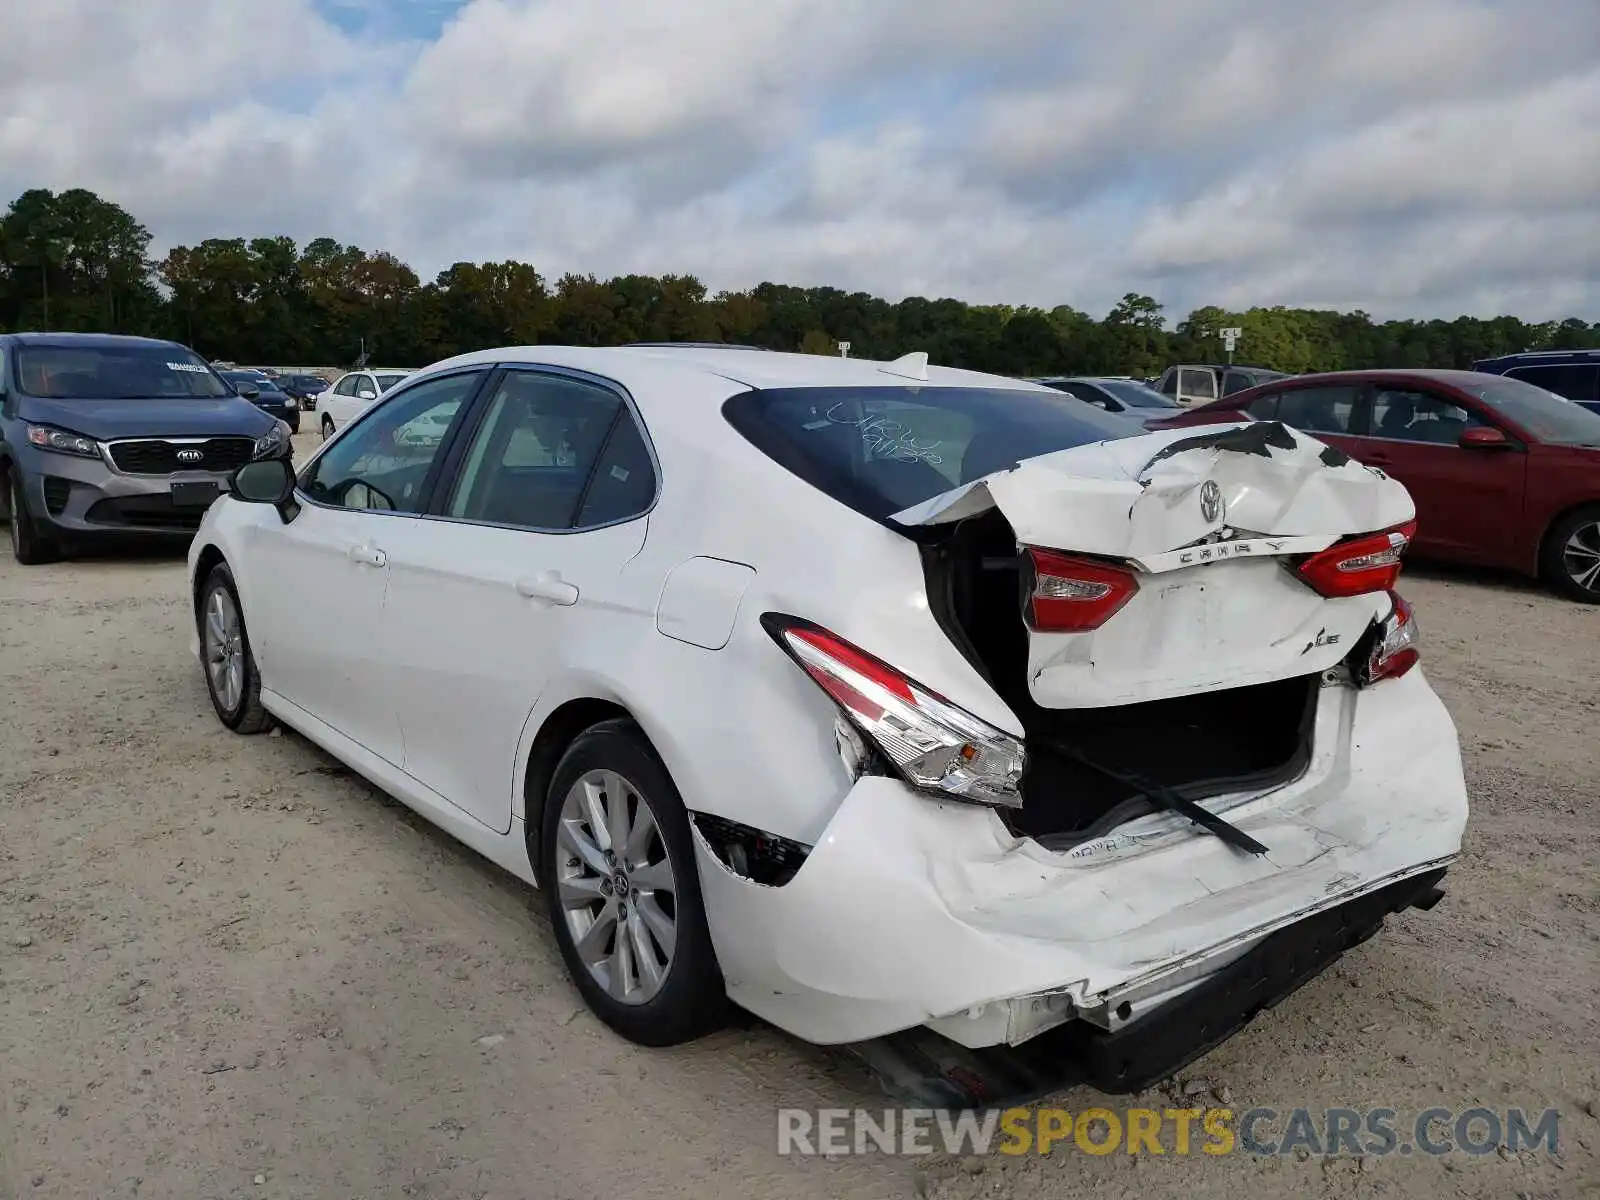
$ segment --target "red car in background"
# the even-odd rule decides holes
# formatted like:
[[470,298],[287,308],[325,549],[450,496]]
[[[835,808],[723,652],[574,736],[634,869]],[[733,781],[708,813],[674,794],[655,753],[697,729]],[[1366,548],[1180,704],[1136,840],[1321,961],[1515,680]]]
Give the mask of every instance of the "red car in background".
[[1412,494],[1419,516],[1413,551],[1418,557],[1511,569],[1546,580],[1556,590],[1578,601],[1600,604],[1600,415],[1524,381],[1480,372],[1448,370],[1373,370],[1304,375],[1281,379],[1149,424],[1149,428],[1173,428],[1248,420],[1276,420],[1300,430],[1401,481]]

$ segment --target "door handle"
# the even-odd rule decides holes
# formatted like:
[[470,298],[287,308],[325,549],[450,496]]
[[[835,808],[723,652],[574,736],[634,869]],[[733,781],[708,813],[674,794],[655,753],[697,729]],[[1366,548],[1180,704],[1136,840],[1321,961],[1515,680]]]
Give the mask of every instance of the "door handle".
[[569,606],[575,604],[579,597],[579,588],[562,580],[558,572],[546,571],[532,577],[518,580],[515,585],[518,594],[529,599],[542,599],[561,606]]
[[382,550],[363,545],[351,547],[348,552],[349,559],[360,565],[376,567],[382,567],[386,565],[386,555]]

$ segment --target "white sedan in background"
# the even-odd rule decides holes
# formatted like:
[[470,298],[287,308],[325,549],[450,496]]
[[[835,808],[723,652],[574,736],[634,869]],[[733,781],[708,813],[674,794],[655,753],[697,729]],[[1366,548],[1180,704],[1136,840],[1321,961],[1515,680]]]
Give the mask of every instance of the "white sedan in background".
[[320,411],[319,427],[325,440],[347,424],[367,408],[381,395],[413,373],[406,369],[365,369],[346,373],[331,387],[318,396],[317,406]]
[[1431,907],[1460,845],[1468,809],[1455,726],[1417,666],[1416,623],[1395,588],[1415,511],[1401,485],[1276,422],[1151,433],[1027,382],[929,366],[921,354],[888,363],[723,348],[533,348],[487,350],[438,363],[388,392],[303,466],[251,463],[207,514],[188,557],[197,654],[219,719],[244,734],[287,723],[469,846],[544,890],[554,934],[577,988],[601,1020],[637,1043],[675,1044],[717,1026],[730,1000],[805,1039],[839,1044],[924,1026],[969,1048],[1018,1043],[1061,1026],[1101,1088],[1127,1092],[1165,1076],[1229,1035],[1408,906]]

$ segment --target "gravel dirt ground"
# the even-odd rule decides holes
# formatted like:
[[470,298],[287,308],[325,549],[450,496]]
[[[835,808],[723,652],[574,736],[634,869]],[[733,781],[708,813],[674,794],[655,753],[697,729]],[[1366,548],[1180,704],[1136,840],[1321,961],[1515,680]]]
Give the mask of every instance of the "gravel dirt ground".
[[[24,570],[0,555],[0,1197],[351,1197],[504,1198],[884,1196],[973,1197],[1322,1195],[1600,1197],[1600,799],[1595,790],[1600,693],[1600,612],[1559,601],[1522,582],[1413,569],[1405,586],[1423,621],[1426,671],[1457,717],[1475,809],[1464,857],[1433,913],[1410,913],[1183,1075],[1192,1095],[1212,1090],[1232,1107],[1559,1108],[1560,1152],[1405,1158],[1095,1157],[1060,1147],[1051,1157],[783,1159],[776,1152],[776,1109],[884,1103],[848,1055],[804,1046],[754,1022],[671,1052],[642,1051],[620,1042],[581,1010],[531,892],[366,786],[295,734],[241,739],[216,723],[184,638],[190,614],[179,556],[108,557]],[[1076,1112],[1100,1098],[1076,1088],[1056,1100]]]

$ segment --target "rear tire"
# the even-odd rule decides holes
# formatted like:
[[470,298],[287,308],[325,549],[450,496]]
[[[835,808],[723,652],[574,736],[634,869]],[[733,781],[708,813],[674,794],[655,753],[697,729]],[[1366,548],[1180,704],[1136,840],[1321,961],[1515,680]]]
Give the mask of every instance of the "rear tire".
[[27,509],[20,471],[13,466],[4,473],[9,519],[10,542],[14,558],[20,565],[42,565],[53,561],[59,556],[59,548],[53,540],[39,533]]
[[1590,604],[1600,604],[1600,506],[1590,506],[1575,511],[1554,524],[1544,542],[1540,573],[1554,590],[1572,600]]
[[209,695],[218,718],[229,730],[245,735],[265,732],[274,720],[260,702],[260,682],[235,584],[227,564],[218,564],[211,572],[201,590],[196,616],[201,646],[201,661]]
[[590,1009],[615,1032],[637,1044],[655,1047],[683,1044],[723,1025],[730,1004],[705,919],[688,813],[664,765],[634,721],[616,718],[593,726],[574,741],[555,769],[542,813],[539,876],[555,936],[570,975]]

